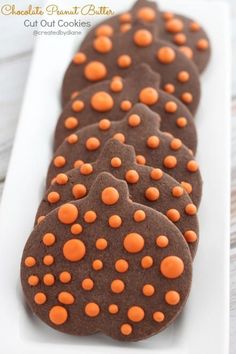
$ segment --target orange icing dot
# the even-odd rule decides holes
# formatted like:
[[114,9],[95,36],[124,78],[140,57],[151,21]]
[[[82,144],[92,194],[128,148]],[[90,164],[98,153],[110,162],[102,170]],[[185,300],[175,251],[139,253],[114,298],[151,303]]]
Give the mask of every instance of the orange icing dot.
[[140,116],[136,114],[133,114],[129,116],[128,121],[129,126],[134,127],[139,126],[141,122],[141,120]]
[[68,181],[68,179],[69,179],[67,175],[63,173],[61,173],[57,175],[55,180],[57,184],[61,185],[65,185]]
[[170,146],[172,150],[176,150],[180,149],[182,145],[182,141],[179,139],[175,138],[171,141]]
[[91,137],[87,139],[85,145],[87,149],[87,150],[91,151],[95,151],[96,150],[100,147],[100,142],[98,138],[95,137]]
[[151,87],[147,87],[143,89],[142,89],[139,95],[139,101],[147,105],[151,105],[155,104],[158,100],[159,96],[158,91]]
[[88,223],[92,223],[95,222],[96,218],[97,220],[97,216],[95,212],[91,210],[89,211],[87,211],[84,215],[84,221]]
[[174,18],[169,20],[168,20],[165,25],[165,27],[168,32],[175,33],[182,31],[184,26],[182,21],[178,19]]
[[54,262],[54,257],[51,255],[46,255],[45,257],[44,255],[43,262],[44,264],[48,266],[52,265]]
[[122,293],[124,291],[125,287],[125,285],[123,281],[119,279],[115,279],[117,280],[113,280],[111,283],[111,291],[114,293]]
[[78,142],[78,136],[76,134],[73,134],[69,135],[66,139],[69,144],[74,144]]
[[104,64],[98,61],[92,61],[86,65],[84,69],[84,74],[87,80],[92,81],[92,82],[101,80],[105,78],[107,74],[107,70]]
[[92,268],[97,271],[102,269],[103,267],[103,262],[101,260],[97,259],[95,260],[94,260],[92,264]]
[[145,194],[146,199],[148,199],[150,201],[155,201],[159,199],[160,195],[160,193],[158,189],[154,187],[150,187],[146,189]]
[[72,278],[70,273],[66,271],[64,271],[60,273],[59,276],[59,280],[63,283],[65,284],[70,282]]
[[30,256],[28,256],[27,258],[26,256],[24,263],[26,267],[33,267],[36,263],[36,259],[34,257]]
[[179,46],[179,50],[189,59],[192,59],[193,57],[193,52],[191,48],[187,46],[181,46],[180,48]]
[[175,222],[179,221],[180,217],[180,214],[178,210],[174,209],[169,209],[166,213],[167,217],[173,222]]
[[87,192],[86,186],[82,184],[75,184],[72,189],[72,193],[75,199],[77,199],[81,198],[85,196]]
[[39,281],[39,277],[35,275],[32,275],[28,277],[28,283],[30,286],[34,286],[38,285]]
[[63,291],[58,294],[58,301],[62,303],[63,304],[69,305],[74,303],[75,300],[73,295],[71,293]]
[[107,119],[102,119],[101,121],[100,119],[99,125],[99,129],[102,130],[108,130],[110,128],[111,124],[111,122]]
[[79,52],[75,54],[73,58],[73,62],[76,64],[80,64],[85,63],[85,62],[87,59],[86,55],[84,53],[80,52]]
[[153,320],[156,322],[163,322],[165,318],[164,313],[159,311],[157,311],[153,313]]
[[169,83],[167,84],[165,84],[164,89],[165,92],[172,94],[175,92],[175,86],[173,84]]
[[190,204],[186,205],[185,209],[185,213],[192,216],[193,214],[194,216],[197,212],[197,207],[193,204]]
[[51,203],[55,203],[59,201],[60,199],[60,194],[56,192],[50,192],[47,197],[48,202]]
[[156,245],[161,248],[164,248],[168,246],[169,242],[168,238],[166,236],[162,235],[161,235],[157,237],[156,240]]
[[155,10],[154,10],[150,7],[146,6],[141,8],[140,8],[137,14],[138,19],[140,19],[146,22],[151,22],[155,20],[156,19],[156,15]]
[[45,303],[47,299],[46,295],[42,292],[39,292],[35,294],[34,298],[34,302],[39,305],[41,305]]
[[106,239],[104,238],[100,238],[96,240],[96,248],[99,250],[105,250],[107,247],[108,243]]
[[104,91],[99,91],[92,96],[91,101],[91,105],[93,109],[99,112],[105,112],[109,111],[113,108],[114,104],[114,103],[113,99],[111,95]]
[[133,170],[130,170],[126,172],[125,177],[126,181],[131,184],[134,184],[138,182],[139,178],[139,173],[138,175],[137,171]]
[[137,222],[141,222],[145,220],[146,219],[146,215],[144,211],[142,210],[137,210],[134,212],[134,216],[133,216],[135,221]]
[[79,123],[77,118],[73,117],[69,117],[64,120],[64,125],[66,129],[71,130],[77,127]]
[[146,163],[146,158],[142,155],[136,155],[136,162],[141,165],[145,165]]
[[188,160],[187,166],[187,170],[191,172],[195,172],[198,171],[198,163],[194,160],[190,160],[189,162]]
[[81,233],[83,229],[81,225],[79,224],[73,224],[71,227],[71,232],[73,235],[77,235]]
[[132,27],[131,24],[127,23],[125,24],[121,24],[120,28],[120,32],[124,33],[129,31]]
[[162,170],[158,168],[154,168],[150,173],[150,177],[154,180],[160,180],[163,176],[163,172]]
[[55,167],[60,168],[58,167],[62,167],[66,164],[66,160],[65,157],[61,156],[58,156],[54,158],[53,162]]
[[155,289],[153,285],[149,284],[145,284],[142,289],[142,293],[146,296],[148,296],[148,297],[153,295],[155,293]]
[[165,157],[163,161],[163,165],[167,168],[171,169],[176,167],[177,163],[177,160],[175,156],[169,155]]
[[64,224],[72,224],[77,219],[79,212],[78,214],[78,210],[75,205],[68,203],[66,203],[59,207],[58,212],[57,211],[59,221]]
[[129,111],[132,107],[132,103],[128,100],[123,100],[120,104],[120,106],[121,110],[125,111]]
[[184,117],[179,117],[178,119],[177,117],[176,123],[178,127],[183,128],[187,125],[187,119]]
[[89,291],[93,289],[94,285],[94,283],[92,279],[90,278],[85,278],[82,282],[81,284],[83,289],[87,291]]
[[97,26],[96,33],[95,31],[96,36],[106,36],[110,37],[112,36],[114,31],[112,27],[109,25],[102,25],[98,27]]
[[185,190],[186,192],[190,194],[192,191],[192,185],[190,183],[182,181],[181,184],[181,185]]
[[185,92],[181,95],[181,99],[184,103],[188,104],[192,102],[193,100],[193,95],[189,92]]
[[160,62],[164,64],[168,64],[172,63],[175,59],[176,55],[175,51],[172,48],[168,47],[161,47],[157,52],[157,57]]
[[130,324],[124,323],[126,324],[122,324],[120,328],[122,334],[126,336],[130,335],[132,332],[132,326]]
[[124,134],[120,133],[117,133],[113,135],[113,138],[117,140],[121,143],[125,143],[125,138]]
[[122,218],[121,220],[120,216],[116,215],[113,215],[109,217],[109,221],[108,222],[110,227],[114,228],[118,228],[120,227],[122,223]]
[[124,248],[125,248],[127,252],[132,253],[137,253],[141,251],[144,247],[144,239],[140,234],[136,233],[131,233],[127,235],[126,235],[123,241]]
[[122,54],[124,55],[120,55],[117,60],[117,63],[120,68],[127,68],[131,65],[132,61],[131,57],[128,55]]
[[177,105],[174,101],[168,101],[167,103],[166,101],[165,107],[165,111],[169,113],[173,113],[177,111],[178,106]]
[[186,43],[187,39],[186,35],[183,33],[178,33],[174,35],[173,40],[175,44],[180,45],[184,45]]
[[129,267],[129,265],[127,261],[123,259],[118,259],[120,260],[117,260],[115,264],[115,268],[117,272],[123,273],[127,271]]
[[123,88],[123,85],[122,80],[118,79],[114,79],[111,81],[110,88],[113,92],[121,92]]
[[64,243],[63,248],[63,254],[66,259],[72,262],[80,261],[80,260],[84,258],[86,252],[86,248],[84,243],[80,240],[76,239],[71,239]]
[[178,197],[177,198],[182,196],[183,194],[183,188],[179,186],[176,186],[172,188],[172,194],[174,197]]
[[117,305],[115,304],[110,304],[108,308],[108,310],[110,314],[114,314],[118,313],[119,309]]
[[163,276],[170,279],[175,279],[181,276],[184,270],[184,264],[181,258],[180,258],[176,256],[168,256],[163,259],[160,264],[160,270]]
[[131,307],[130,307],[127,313],[127,315],[129,319],[130,320],[134,322],[141,322],[144,318],[145,314],[144,311],[141,307],[137,306],[133,306]]
[[55,282],[55,278],[53,274],[49,273],[48,273],[44,275],[43,280],[44,284],[47,286],[52,286]]
[[66,322],[68,317],[68,313],[66,309],[64,307],[60,306],[57,305],[52,307],[49,312],[49,318],[52,323],[56,325],[60,325]]
[[54,234],[50,233],[46,233],[45,235],[44,233],[43,240],[42,238],[44,244],[47,246],[52,246],[55,242],[56,239]]
[[167,21],[173,18],[174,18],[174,14],[172,12],[166,11],[165,11],[162,16],[165,21]]
[[152,149],[156,149],[160,144],[160,140],[159,137],[155,136],[150,136],[147,140],[147,146]]
[[96,51],[100,53],[107,53],[111,51],[112,49],[112,42],[109,37],[105,36],[98,36],[93,42],[93,46]]
[[196,32],[200,30],[200,25],[196,22],[191,22],[189,27],[191,31]]
[[201,50],[202,51],[203,51],[209,48],[209,42],[205,39],[199,39],[197,42],[197,49]]
[[186,71],[180,71],[177,76],[178,80],[181,82],[187,82],[189,80],[190,76],[188,72]]
[[145,29],[138,29],[134,34],[133,39],[135,44],[140,47],[145,47],[149,46],[152,42],[153,41],[153,37],[151,32]]
[[121,23],[130,22],[131,22],[132,18],[131,14],[127,12],[128,13],[124,13],[119,16],[119,20]]
[[108,187],[104,189],[101,194],[101,198],[104,204],[109,205],[114,205],[119,199],[119,194],[117,190],[113,187]]
[[88,175],[92,173],[93,172],[93,168],[91,164],[87,163],[83,164],[80,166],[80,171],[82,175]]
[[79,112],[83,110],[85,106],[84,102],[80,100],[74,100],[76,101],[72,102],[72,110],[76,112]]
[[196,241],[197,239],[197,235],[194,231],[190,230],[189,230],[185,232],[184,235],[185,238],[188,243],[192,243]]
[[153,258],[150,256],[144,256],[141,260],[141,265],[143,269],[147,269],[151,267],[153,264]]
[[118,157],[113,157],[111,160],[111,166],[115,168],[119,168],[122,164],[122,162],[120,158]]
[[73,168],[80,168],[84,163],[85,162],[81,160],[77,160],[75,161],[73,166],[75,167]]
[[178,304],[180,300],[180,296],[178,292],[172,290],[167,292],[166,291],[165,298],[166,303],[173,306],[173,305],[177,305]]

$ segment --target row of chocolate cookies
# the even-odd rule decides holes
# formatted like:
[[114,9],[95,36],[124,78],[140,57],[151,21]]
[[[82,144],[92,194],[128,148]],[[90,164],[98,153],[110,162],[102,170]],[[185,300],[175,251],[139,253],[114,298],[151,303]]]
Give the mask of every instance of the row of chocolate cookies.
[[54,155],[47,174],[47,190],[37,212],[34,229],[27,242],[22,256],[21,273],[22,286],[28,303],[34,313],[51,327],[68,334],[85,335],[100,331],[116,339],[127,341],[137,341],[158,333],[172,323],[184,306],[190,290],[192,274],[192,261],[197,249],[199,235],[197,213],[201,197],[201,178],[198,165],[194,158],[197,146],[197,136],[193,115],[196,111],[200,97],[199,73],[203,70],[209,59],[209,42],[203,29],[195,22],[185,17],[160,11],[154,2],[139,0],[130,11],[110,18],[90,31],[66,71],[62,91],[63,110],[58,120],[55,132]]

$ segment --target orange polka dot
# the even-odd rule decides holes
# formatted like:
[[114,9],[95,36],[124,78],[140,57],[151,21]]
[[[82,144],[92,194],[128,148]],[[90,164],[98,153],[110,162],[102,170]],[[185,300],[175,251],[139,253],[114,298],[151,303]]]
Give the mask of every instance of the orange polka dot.
[[180,217],[180,214],[178,210],[174,209],[169,209],[166,213],[167,217],[173,222],[175,222],[179,221]]
[[123,100],[120,104],[120,106],[121,110],[126,112],[130,110],[132,107],[132,103],[128,100]]
[[94,283],[92,279],[90,278],[85,278],[82,282],[81,284],[83,289],[87,291],[89,291],[93,289],[94,285]]
[[171,169],[176,167],[177,163],[177,160],[175,156],[169,155],[165,157],[163,161],[163,165],[167,168]]
[[163,47],[159,49],[157,53],[157,57],[160,62],[164,64],[168,64],[172,63],[175,59],[176,55],[175,51],[172,48],[168,47]]
[[124,247],[128,253],[137,253],[141,251],[144,247],[144,239],[140,234],[136,233],[131,233],[127,235],[126,235],[123,242]]
[[45,235],[44,233],[43,240],[42,238],[44,244],[47,246],[51,246],[55,243],[56,239],[54,234],[50,233],[46,233]]
[[156,322],[163,322],[165,318],[164,313],[159,311],[157,311],[153,313],[153,320]]
[[92,82],[98,81],[104,79],[107,75],[107,70],[104,64],[98,61],[92,61],[86,65],[84,69],[84,74],[87,80],[91,81]]
[[97,271],[103,269],[103,262],[101,260],[97,259],[95,260],[94,260],[92,264],[92,268]]
[[104,238],[100,238],[96,240],[96,248],[99,250],[105,250],[107,248],[108,244],[107,240]]
[[181,46],[180,48],[179,46],[179,50],[189,59],[192,59],[193,57],[193,52],[191,48],[187,46]]
[[111,283],[111,291],[114,293],[122,293],[124,291],[125,287],[125,285],[123,281],[119,279],[115,279],[117,280],[113,280]]
[[58,156],[54,158],[53,162],[55,167],[59,168],[64,166],[66,163],[66,161],[65,157],[61,156]]
[[34,298],[34,302],[39,305],[40,305],[44,304],[47,300],[47,299],[46,295],[42,292],[39,292],[35,294]]
[[79,261],[84,258],[86,252],[86,248],[84,244],[81,240],[75,239],[71,239],[64,243],[63,248],[63,254],[66,259],[72,262],[76,262]]
[[96,221],[97,217],[96,213],[94,211],[90,210],[91,211],[87,211],[84,215],[84,221],[88,223],[92,223]]
[[151,32],[145,29],[138,29],[134,34],[133,39],[135,44],[140,47],[145,47],[149,46],[152,42],[153,41],[153,37]]
[[184,270],[184,264],[181,258],[180,258],[176,256],[168,256],[163,259],[160,264],[160,270],[163,276],[167,277],[165,278],[173,279],[177,278],[181,276]]
[[150,7],[146,6],[141,8],[140,8],[137,14],[138,19],[142,20],[146,22],[152,22],[156,19],[156,15],[155,10]]
[[79,123],[77,118],[73,117],[69,117],[65,119],[64,124],[65,128],[69,130],[75,129],[78,125]]
[[176,112],[178,107],[176,103],[173,101],[170,101],[166,102],[166,103],[164,107],[166,112],[170,113],[174,113]]
[[119,168],[122,164],[122,162],[120,158],[118,157],[113,157],[111,160],[111,166],[115,168]]
[[142,289],[142,293],[146,296],[148,297],[152,296],[155,292],[155,289],[153,285],[149,284],[145,284]]
[[145,220],[146,219],[146,215],[144,211],[142,210],[137,210],[134,212],[134,216],[133,216],[135,221],[137,222],[141,222]]
[[144,318],[145,314],[143,309],[141,307],[137,306],[133,306],[131,307],[130,307],[127,313],[128,318],[133,322],[141,322]]
[[154,105],[158,100],[159,96],[158,91],[151,87],[147,87],[143,89],[142,89],[139,95],[139,101],[147,105]]
[[43,279],[43,283],[47,286],[52,286],[55,282],[55,278],[53,274],[49,273],[48,273],[44,275]]
[[127,23],[125,24],[121,24],[120,28],[120,32],[124,33],[129,31],[132,27],[131,24]]
[[125,143],[125,138],[124,134],[120,133],[117,133],[113,135],[113,138],[117,140],[121,143]]
[[170,148],[173,150],[179,150],[182,146],[182,141],[179,139],[175,138],[171,141],[170,146]]
[[76,134],[73,134],[69,135],[66,139],[69,144],[74,144],[78,142],[78,136]]
[[190,183],[182,181],[181,184],[181,185],[184,189],[186,192],[190,194],[192,191],[192,185]]
[[91,101],[91,105],[93,109],[99,112],[105,112],[109,111],[113,108],[114,104],[114,103],[113,99],[111,95],[104,91],[99,91],[92,96]]
[[177,126],[181,128],[184,128],[187,124],[187,119],[184,117],[179,117],[178,119],[177,117],[176,124]]
[[110,88],[113,92],[121,92],[123,88],[123,85],[122,80],[118,79],[114,79],[111,81]]
[[121,14],[119,17],[119,21],[122,23],[131,22],[132,18],[132,15],[129,13],[128,12]]
[[197,207],[193,204],[189,203],[191,204],[186,205],[185,209],[185,213],[192,216],[193,214],[194,216],[197,212]]
[[194,160],[190,160],[189,162],[188,160],[187,166],[187,170],[190,172],[194,172],[198,171],[198,163]]
[[145,165],[146,163],[146,158],[142,155],[136,155],[136,162],[141,165]]
[[123,259],[120,259],[116,261],[115,264],[115,268],[117,272],[123,273],[127,271],[129,267],[129,265],[127,261]]
[[117,60],[117,63],[120,68],[124,68],[124,69],[129,67],[132,63],[132,60],[130,56],[128,55],[123,54],[125,55],[120,55]]
[[181,82],[185,82],[189,81],[190,76],[188,72],[186,71],[180,71],[177,76],[177,79]]
[[110,37],[112,36],[114,32],[113,28],[109,25],[102,25],[98,27],[97,26],[96,33],[95,31],[96,36],[106,36]]
[[80,168],[84,163],[84,161],[80,160],[76,160],[73,165],[75,169],[76,168]]
[[188,243],[192,243],[196,241],[197,239],[197,235],[194,231],[190,230],[189,230],[185,232],[184,231],[184,236],[186,240]]
[[139,173],[138,175],[137,171],[133,170],[130,170],[126,172],[125,177],[126,181],[131,184],[134,184],[138,182],[139,180]]
[[189,104],[193,101],[193,95],[189,92],[185,92],[181,95],[181,99],[184,103]]
[[57,305],[52,307],[49,312],[49,318],[51,322],[55,325],[61,325],[67,321],[68,315],[67,311],[64,307],[60,306]]
[[99,125],[99,129],[102,130],[108,130],[110,128],[111,124],[111,122],[107,119],[102,119],[101,121],[100,119]]
[[57,184],[62,185],[64,185],[68,182],[68,178],[69,179],[67,175],[63,173],[61,173],[56,176],[56,180],[55,180]]
[[35,275],[30,275],[28,278],[28,283],[30,286],[34,286],[38,285],[39,281],[39,277]]
[[93,172],[93,168],[91,164],[87,163],[83,164],[80,166],[80,171],[82,175],[89,175]]
[[76,64],[82,64],[86,62],[87,58],[85,54],[81,52],[79,52],[75,54],[73,58],[73,62]]
[[155,136],[150,136],[147,140],[147,146],[152,149],[156,149],[160,144],[160,140],[159,137]]
[[64,271],[60,273],[59,278],[60,281],[65,284],[70,282],[72,278],[72,277],[70,273],[66,271]]
[[204,39],[199,39],[197,42],[197,49],[198,49],[202,51],[203,51],[209,48],[209,44],[208,40]]
[[60,199],[60,194],[56,192],[50,192],[47,197],[48,202],[53,204],[54,203],[58,202]]
[[95,39],[93,42],[93,47],[97,52],[102,53],[107,53],[111,51],[112,49],[112,42],[109,37],[105,36],[100,36],[96,38]]
[[173,13],[169,11],[165,11],[162,15],[163,19],[166,21],[170,20],[170,19],[174,18],[174,14]]
[[133,330],[131,325],[126,323],[124,324],[122,324],[120,328],[121,333],[126,336],[130,335],[131,334]]
[[79,224],[73,224],[71,227],[71,232],[73,235],[77,235],[81,233],[83,230],[82,226]]
[[182,187],[180,186],[176,186],[172,188],[172,194],[173,196],[178,198],[182,196],[184,191]]
[[178,304],[180,300],[180,296],[178,292],[172,290],[167,292],[166,291],[165,298],[166,303],[173,306]]
[[191,31],[195,32],[199,31],[201,27],[200,26],[197,22],[191,22],[189,27]]
[[104,204],[109,205],[114,205],[119,199],[119,194],[117,190],[113,187],[108,187],[104,189],[101,194],[101,198]]
[[63,304],[69,305],[74,303],[75,300],[73,295],[71,293],[63,291],[58,294],[58,301],[62,303]]
[[58,214],[58,218],[62,224],[71,224],[77,219],[79,212],[78,214],[78,210],[75,205],[68,203],[66,203],[59,207],[57,214]]
[[115,304],[111,304],[110,306],[109,304],[108,310],[110,314],[114,314],[118,313],[119,309],[119,307]]
[[28,256],[27,258],[26,256],[24,263],[26,267],[33,267],[36,263],[36,259],[34,257],[30,256]]
[[72,193],[75,199],[79,199],[84,197],[87,193],[87,190],[85,185],[81,184],[75,184],[72,189]]
[[45,218],[45,216],[40,216],[37,220],[37,224],[40,224]]
[[153,258],[150,256],[144,256],[141,260],[141,265],[143,269],[148,269],[148,268],[152,267],[153,263]]
[[84,109],[85,105],[83,101],[80,100],[76,100],[72,102],[72,107],[71,107],[74,112],[80,112]]
[[163,176],[163,172],[162,170],[158,168],[154,168],[150,173],[150,175],[151,179],[156,180],[160,180]]
[[128,122],[129,126],[134,127],[136,127],[140,125],[141,121],[141,119],[139,115],[135,114],[131,114],[128,119]]
[[156,245],[161,248],[166,248],[168,246],[169,242],[168,238],[166,236],[162,235],[158,236],[157,235],[156,241]]
[[165,92],[172,94],[175,92],[175,86],[173,84],[169,83],[167,84],[165,84],[164,89]]
[[181,32],[183,30],[184,24],[183,26],[183,21],[180,20],[176,18],[174,18],[169,20],[168,20],[165,25],[166,30],[169,32],[174,33]]
[[183,33],[178,33],[174,35],[173,38],[174,43],[178,45],[184,45],[186,43],[187,39],[186,35]]
[[109,217],[109,221],[108,222],[110,227],[115,228],[119,228],[121,226],[122,222],[122,220],[120,216],[117,215],[113,215]]
[[150,201],[155,201],[159,199],[160,195],[160,193],[158,189],[154,187],[150,187],[146,189],[145,194],[146,199],[148,199]]
[[85,145],[87,149],[87,150],[92,151],[93,151],[97,150],[100,146],[101,143],[100,142],[98,138],[94,137],[91,137],[87,139]]
[[52,265],[54,262],[54,257],[51,255],[47,255],[43,257],[43,263],[48,266]]

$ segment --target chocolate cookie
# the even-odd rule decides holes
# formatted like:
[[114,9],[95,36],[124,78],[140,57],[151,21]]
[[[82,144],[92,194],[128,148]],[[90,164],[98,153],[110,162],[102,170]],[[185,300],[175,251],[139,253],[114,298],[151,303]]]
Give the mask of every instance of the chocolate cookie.
[[158,38],[171,42],[178,47],[186,54],[188,58],[193,60],[200,72],[202,72],[208,64],[210,56],[210,45],[208,37],[204,29],[194,20],[188,17],[172,13],[173,12],[161,12],[156,3],[152,1],[138,0],[131,9],[130,11],[111,17],[92,28],[85,37],[81,45],[80,50],[87,46],[87,43],[92,43],[96,37],[103,35],[111,37],[119,32],[123,33],[131,29],[135,21],[151,22],[155,24]]
[[[132,146],[122,144],[117,140],[111,139],[105,144],[104,148],[96,161],[90,165],[92,173],[87,175],[82,173],[79,169],[73,169],[63,174],[57,176],[55,181],[47,191],[37,211],[36,220],[42,221],[43,217],[59,206],[74,199],[80,199],[86,196],[98,174],[105,171],[110,173],[117,178],[125,180],[128,184],[130,198],[135,202],[148,206],[166,215],[180,230],[189,244],[190,250],[193,258],[196,252],[198,241],[198,231],[197,209],[184,189],[184,185],[182,186],[169,175],[158,169],[143,165],[138,165],[135,160],[135,152]],[[119,220],[114,219],[113,224],[115,226],[119,224]]]
[[[27,242],[23,253],[21,267],[21,280],[26,299],[33,312],[48,325],[62,332],[77,335],[88,335],[100,331],[116,339],[123,341],[138,341],[158,333],[170,324],[180,313],[187,299],[191,285],[192,269],[191,257],[187,244],[179,230],[162,214],[148,207],[134,203],[128,197],[127,183],[113,178],[110,174],[104,173],[99,175],[86,198],[65,204],[54,210],[34,229]],[[120,226],[114,229],[109,223],[113,217],[120,218]]]
[[[79,96],[68,102],[60,116],[56,128],[54,146],[56,148],[61,144],[65,137],[74,132],[78,129],[91,124],[96,123],[105,116],[108,119],[115,121],[122,119],[125,113],[130,110],[135,103],[141,102],[147,105],[161,116],[161,130],[169,132],[177,138],[180,138],[186,146],[188,146],[195,154],[197,142],[196,130],[192,115],[184,104],[171,95],[166,93],[158,88],[160,83],[160,76],[156,73],[146,64],[140,64],[131,71],[130,75],[123,79],[117,78],[92,85],[81,91]],[[181,72],[181,76],[186,74],[186,72]],[[137,77],[142,77],[142,80],[137,80]]]
[[[89,44],[81,51],[75,55],[65,74],[62,91],[63,101],[64,104],[79,91],[91,84],[105,79],[109,79],[118,75],[123,77],[130,73],[135,66],[141,63],[146,63],[155,71],[161,75],[161,89],[168,87],[172,94],[183,102],[189,109],[192,113],[196,112],[199,103],[200,95],[200,87],[198,70],[194,64],[178,49],[170,43],[156,39],[155,34],[155,25],[146,23],[142,24],[138,23],[131,28],[129,32],[118,34],[111,38],[103,36],[98,37],[93,44]],[[143,80],[137,76],[137,79]]]
[[[82,163],[86,163],[95,161],[99,155],[102,147],[108,139],[113,137],[120,141],[134,146],[137,157],[137,162],[141,164],[145,164],[162,169],[173,177],[179,182],[185,182],[189,191],[194,204],[199,205],[201,194],[201,177],[199,172],[197,163],[193,158],[192,153],[182,144],[181,140],[171,137],[170,134],[164,133],[159,130],[159,116],[143,104],[136,104],[123,120],[118,122],[111,122],[105,119],[96,124],[84,128],[69,136],[61,145],[55,153],[49,168],[47,179],[47,186],[49,186],[53,178],[59,173],[68,171],[70,169],[79,167]],[[91,174],[91,169],[85,164],[81,169],[84,173]]]

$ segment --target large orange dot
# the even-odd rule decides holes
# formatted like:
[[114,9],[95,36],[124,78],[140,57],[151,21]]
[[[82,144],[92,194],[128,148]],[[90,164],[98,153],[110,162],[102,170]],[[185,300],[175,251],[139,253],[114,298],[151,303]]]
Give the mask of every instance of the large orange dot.
[[112,47],[112,42],[109,37],[105,36],[100,36],[96,38],[93,43],[93,46],[96,51],[100,53],[107,53],[111,51]]
[[152,43],[153,37],[151,32],[145,29],[138,29],[134,34],[134,35],[133,39],[135,44],[140,47],[146,47],[150,45]]
[[66,242],[63,247],[63,254],[66,259],[72,262],[75,262],[80,260],[84,257],[86,252],[86,248],[84,244],[81,240],[75,239],[71,239]]
[[84,74],[87,80],[88,79],[90,81],[97,81],[101,80],[105,78],[107,74],[107,70],[104,64],[98,61],[92,61],[86,65],[84,70]]
[[119,199],[119,194],[117,190],[113,187],[108,187],[104,189],[101,194],[101,198],[104,204],[109,205],[114,205]]
[[170,256],[166,257],[161,261],[160,268],[161,273],[167,278],[172,279],[174,279],[180,277],[184,270],[184,264],[181,258],[180,258],[176,256]]
[[49,313],[49,317],[51,322],[56,325],[60,325],[66,322],[68,315],[67,311],[64,307],[60,306],[54,306],[50,309]]
[[105,36],[110,37],[112,36],[114,31],[112,27],[109,25],[99,25],[101,26],[97,27],[96,32],[95,31],[96,36]]
[[175,59],[176,55],[175,50],[170,47],[162,47],[158,50],[157,55],[157,57],[160,62],[164,64],[168,64],[172,63]]
[[126,235],[123,242],[124,247],[128,253],[137,253],[141,251],[144,247],[144,239],[140,234],[136,233],[131,233],[127,235]]
[[75,205],[68,203],[61,205],[60,208],[58,210],[58,219],[64,224],[71,224],[77,219],[78,215],[78,210]]
[[127,313],[128,318],[132,321],[135,322],[139,322],[143,320],[145,315],[144,311],[141,307],[137,306],[134,306],[130,307]]
[[93,109],[99,112],[105,112],[110,111],[113,107],[114,103],[113,99],[111,95],[104,91],[99,91],[92,96],[91,101],[91,105]]
[[90,317],[95,317],[99,315],[100,311],[100,310],[99,306],[95,303],[91,302],[91,303],[86,304],[85,309],[85,314]]

